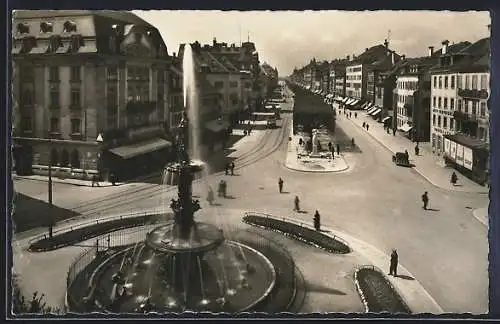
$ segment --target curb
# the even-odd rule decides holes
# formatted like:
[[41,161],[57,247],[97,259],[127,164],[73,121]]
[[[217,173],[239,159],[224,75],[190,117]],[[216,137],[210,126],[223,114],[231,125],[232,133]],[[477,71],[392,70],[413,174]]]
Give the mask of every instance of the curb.
[[[481,223],[488,228],[489,226],[488,221],[489,223],[489,218],[488,207],[484,207],[482,208],[477,208],[472,211],[472,215]],[[486,219],[485,219],[477,214],[482,214],[484,209],[486,210]]]
[[[283,163],[283,164],[285,168],[286,168],[293,171],[308,173],[316,173],[320,174],[335,173],[339,173],[347,171],[350,167],[348,166],[346,162],[346,167],[341,169],[330,171],[321,171],[307,170],[303,170],[296,168],[288,166],[286,162]],[[345,160],[344,161],[345,163]]]
[[[437,184],[427,176],[420,169],[415,166],[411,168],[415,172],[417,173],[428,182],[432,185],[443,190],[445,190],[455,192],[471,193],[484,194],[488,194],[488,192],[476,191],[459,190],[451,188],[446,188],[441,186]],[[379,139],[368,131],[367,132],[370,137],[376,141],[387,150],[391,153],[394,154],[396,153],[384,143]],[[353,124],[360,128],[363,128],[355,122],[350,119],[349,119]]]

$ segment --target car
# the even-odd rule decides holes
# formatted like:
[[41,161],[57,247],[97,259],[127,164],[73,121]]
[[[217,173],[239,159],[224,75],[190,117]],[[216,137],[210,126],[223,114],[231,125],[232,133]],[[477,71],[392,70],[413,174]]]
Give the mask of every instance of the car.
[[273,128],[276,127],[276,119],[272,117],[268,119],[266,125],[267,123],[267,127],[269,128]]

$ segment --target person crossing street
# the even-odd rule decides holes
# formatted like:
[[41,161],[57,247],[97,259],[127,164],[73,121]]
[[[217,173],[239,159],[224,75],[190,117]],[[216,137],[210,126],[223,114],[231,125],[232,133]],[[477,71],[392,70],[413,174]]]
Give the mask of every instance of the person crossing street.
[[279,191],[281,194],[283,191],[283,186],[284,182],[282,178],[280,177],[278,181]]
[[396,249],[393,249],[391,255],[390,262],[390,266],[389,275],[393,275],[393,276],[397,277],[398,256]]
[[426,210],[427,210],[428,204],[429,202],[428,193],[427,191],[422,195],[423,209]]

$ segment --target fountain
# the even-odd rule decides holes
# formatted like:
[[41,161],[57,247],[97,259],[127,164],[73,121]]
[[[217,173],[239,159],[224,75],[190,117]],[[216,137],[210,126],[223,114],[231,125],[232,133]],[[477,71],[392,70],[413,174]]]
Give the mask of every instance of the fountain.
[[[197,119],[198,113],[195,99],[188,99],[194,96],[194,72],[184,78],[189,85],[184,87],[187,108],[179,125],[176,138],[177,161],[165,169],[164,179],[178,187],[178,197],[170,200],[170,207],[174,215],[173,220],[158,226],[148,233],[144,242],[131,245],[118,252],[119,257],[106,260],[98,266],[99,274],[93,275],[89,287],[98,287],[100,292],[85,298],[91,311],[97,304],[99,309],[120,313],[127,312],[175,312],[189,310],[195,311],[232,312],[251,310],[269,295],[274,288],[277,274],[272,263],[264,254],[249,246],[237,241],[227,240],[222,230],[214,224],[196,221],[194,216],[201,208],[200,201],[193,199],[192,186],[195,176],[203,171],[205,164],[198,160],[191,160],[189,152],[198,151],[199,130],[195,127],[190,131],[189,113]],[[190,47],[188,44],[184,56],[184,68],[189,71],[193,71]],[[188,143],[193,143],[194,147],[189,150]]]

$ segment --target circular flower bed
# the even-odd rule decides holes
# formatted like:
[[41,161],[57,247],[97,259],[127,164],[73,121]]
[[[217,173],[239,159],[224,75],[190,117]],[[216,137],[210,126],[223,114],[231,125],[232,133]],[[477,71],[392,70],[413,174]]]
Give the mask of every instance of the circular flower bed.
[[32,252],[42,252],[49,251],[68,246],[115,231],[154,223],[164,220],[173,218],[171,214],[153,214],[141,216],[119,219],[94,224],[52,236],[51,238],[47,237],[34,242],[29,246],[28,250]]
[[342,242],[330,236],[324,234],[318,231],[289,222],[268,217],[255,215],[247,215],[243,217],[243,222],[252,225],[272,230],[287,235],[311,245],[321,248],[331,253],[336,253],[345,254],[350,253],[350,248]]
[[371,312],[378,313],[382,312],[397,313],[411,313],[410,309],[402,299],[388,280],[381,272],[373,267],[364,267],[359,269],[355,273],[355,283],[364,305],[367,312]]

